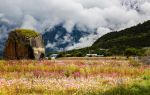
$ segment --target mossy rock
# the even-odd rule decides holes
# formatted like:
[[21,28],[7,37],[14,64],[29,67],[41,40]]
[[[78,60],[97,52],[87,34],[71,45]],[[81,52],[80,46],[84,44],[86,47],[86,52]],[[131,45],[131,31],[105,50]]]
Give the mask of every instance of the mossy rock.
[[14,32],[19,33],[24,36],[27,37],[31,38],[32,37],[36,37],[40,35],[39,33],[33,30],[25,29],[17,29],[15,30],[14,31]]
[[9,60],[24,59],[40,59],[44,57],[43,55],[45,54],[45,49],[43,41],[42,36],[40,33],[33,31],[35,30],[21,29],[16,29],[18,30],[14,30],[9,33],[9,36],[5,46],[4,53],[4,55],[3,53],[5,59]]

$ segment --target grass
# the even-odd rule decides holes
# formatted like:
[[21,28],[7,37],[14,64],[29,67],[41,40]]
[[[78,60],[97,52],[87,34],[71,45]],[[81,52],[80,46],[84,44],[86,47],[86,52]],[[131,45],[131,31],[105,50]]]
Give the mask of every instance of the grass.
[[149,65],[145,65],[140,63],[140,65],[137,65],[138,63],[131,60],[117,59],[117,60],[109,58],[105,59],[91,59],[93,60],[85,59],[81,59],[83,60],[77,59],[62,59],[54,61],[43,60],[43,61],[22,60],[18,61],[0,61],[0,95],[29,95],[27,94],[34,95],[88,95],[150,95],[150,67]]
[[19,29],[15,30],[16,33],[20,33],[20,34],[26,37],[30,37],[28,38],[32,37],[36,37],[40,34],[39,33],[33,30],[25,29]]

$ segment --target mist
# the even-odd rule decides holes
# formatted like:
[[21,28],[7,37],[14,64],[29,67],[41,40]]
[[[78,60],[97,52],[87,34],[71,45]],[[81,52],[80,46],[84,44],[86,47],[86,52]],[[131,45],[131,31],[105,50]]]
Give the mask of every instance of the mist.
[[[52,28],[56,25],[57,25],[64,22],[63,26],[68,31],[66,32],[71,33],[73,28],[75,25],[82,30],[91,30],[90,35],[83,37],[79,39],[79,43],[74,43],[74,45],[69,46],[65,49],[69,50],[68,49],[80,48],[92,45],[94,41],[103,35],[109,32],[123,29],[143,22],[150,19],[150,1],[148,0],[27,0],[0,0],[0,24],[1,22],[3,27],[0,27],[0,37],[1,39],[5,37],[7,37],[8,31],[7,26],[2,24],[7,24],[8,26],[12,26],[14,27],[8,29],[22,28],[33,29],[38,31],[42,33],[44,33],[46,28]],[[50,43],[49,45],[50,47],[55,46]],[[66,34],[66,41],[68,41],[67,36]],[[68,35],[69,39],[70,35]]]

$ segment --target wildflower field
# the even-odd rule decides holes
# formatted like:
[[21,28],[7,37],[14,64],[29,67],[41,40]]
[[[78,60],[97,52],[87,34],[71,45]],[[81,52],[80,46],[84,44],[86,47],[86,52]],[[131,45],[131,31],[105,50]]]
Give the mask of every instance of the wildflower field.
[[8,61],[5,61],[1,60],[0,63],[0,95],[150,95],[150,65],[147,65],[135,60],[131,59],[127,60],[122,58],[117,59],[107,58],[88,58],[90,59],[82,58],[74,58],[70,59],[64,58],[65,59],[51,60],[34,61],[30,60]]

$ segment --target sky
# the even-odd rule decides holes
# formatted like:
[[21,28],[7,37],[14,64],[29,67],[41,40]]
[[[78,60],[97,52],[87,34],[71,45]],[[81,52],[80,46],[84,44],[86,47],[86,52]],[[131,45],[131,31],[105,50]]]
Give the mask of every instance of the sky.
[[[76,25],[79,29],[84,30],[91,30],[89,36],[82,37],[79,41],[79,43],[77,43],[72,46],[69,46],[65,49],[72,49],[74,48],[90,46],[94,41],[103,35],[109,32],[123,29],[143,22],[150,19],[150,0],[0,0],[0,22],[6,23],[10,25],[14,25],[18,27],[15,28],[22,28],[33,29],[42,33],[46,32],[43,30],[47,28],[52,28],[56,25],[62,23],[64,23],[63,27],[66,28],[68,33],[72,32],[73,27]],[[6,32],[0,33],[0,38],[2,38],[4,34],[6,36],[8,32],[4,31]],[[65,36],[68,41],[67,37],[69,38],[70,35],[66,36]],[[1,32],[5,29],[1,29]]]

